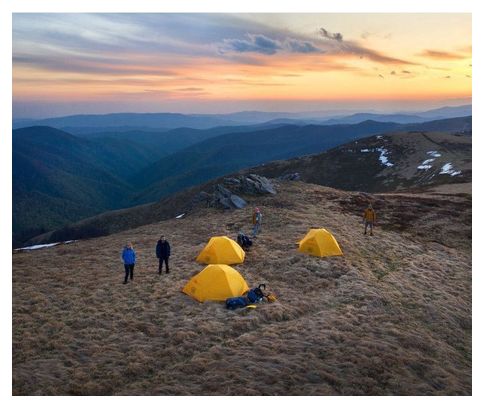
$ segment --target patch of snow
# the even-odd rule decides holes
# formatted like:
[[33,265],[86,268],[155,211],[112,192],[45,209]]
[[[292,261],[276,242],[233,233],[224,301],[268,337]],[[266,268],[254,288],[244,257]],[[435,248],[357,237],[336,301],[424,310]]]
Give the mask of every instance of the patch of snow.
[[431,155],[429,156],[436,158],[441,157],[441,154],[437,151],[429,151],[428,150],[427,155]]
[[388,151],[387,149],[383,148],[377,148],[376,150],[380,152],[380,154],[379,159],[382,164],[388,167],[391,167],[395,165],[389,161],[387,156],[389,152]]
[[429,164],[430,163],[436,160],[433,158],[429,159],[427,159],[422,162],[423,163],[416,168],[422,170],[427,170],[433,167]]
[[60,244],[60,242],[56,242],[56,243],[45,244],[31,245],[33,246],[24,247],[16,249],[16,250],[20,251],[25,250],[34,250],[46,248],[55,246]]
[[75,240],[67,240],[69,241],[58,242],[46,244],[41,244],[24,247],[15,249],[15,251],[27,251],[41,249],[47,248],[55,246],[62,244],[69,244],[77,241]]
[[376,139],[382,139],[383,136],[382,135],[378,135],[377,137],[376,135]]
[[182,219],[180,218],[184,217],[185,213],[183,213],[175,217],[177,219]]
[[370,149],[361,149],[360,151],[364,153],[369,152],[370,152]]
[[454,176],[461,174],[461,171],[455,170],[454,171],[453,167],[451,163],[447,163],[443,165],[439,174],[448,174],[453,177]]

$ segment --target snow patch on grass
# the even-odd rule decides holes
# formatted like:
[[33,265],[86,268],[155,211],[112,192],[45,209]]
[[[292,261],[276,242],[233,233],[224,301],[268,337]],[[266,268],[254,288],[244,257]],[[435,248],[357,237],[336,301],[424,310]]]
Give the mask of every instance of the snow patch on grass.
[[380,154],[379,159],[382,164],[388,167],[391,167],[395,165],[389,161],[388,158],[388,150],[384,148],[377,148],[376,150],[381,153]]
[[440,170],[439,174],[448,174],[453,177],[454,176],[461,174],[461,171],[457,170],[454,170],[454,169],[451,163],[446,163],[443,167],[442,165],[441,172]]
[[70,240],[68,241],[58,242],[46,244],[41,244],[24,247],[15,249],[15,251],[26,251],[42,249],[51,247],[56,246],[62,244],[69,244],[73,242],[75,242],[75,240]]
[[427,170],[433,167],[429,164],[434,161],[436,160],[433,158],[431,159],[427,159],[423,161],[421,165],[417,166],[417,169],[423,170]]

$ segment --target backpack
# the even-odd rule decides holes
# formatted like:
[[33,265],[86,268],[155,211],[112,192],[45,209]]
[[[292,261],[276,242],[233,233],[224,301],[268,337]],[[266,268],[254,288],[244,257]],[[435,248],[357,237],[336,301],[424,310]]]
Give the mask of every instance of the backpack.
[[252,244],[252,240],[246,235],[242,233],[239,233],[237,237],[237,243],[243,248],[247,248],[251,246]]
[[226,299],[226,308],[232,310],[239,308],[245,307],[249,304],[248,300],[244,297],[232,297],[234,298],[230,298]]
[[250,303],[256,303],[262,301],[265,295],[264,294],[261,289],[261,287],[266,288],[266,284],[261,284],[256,288],[252,289],[247,292],[247,297]]

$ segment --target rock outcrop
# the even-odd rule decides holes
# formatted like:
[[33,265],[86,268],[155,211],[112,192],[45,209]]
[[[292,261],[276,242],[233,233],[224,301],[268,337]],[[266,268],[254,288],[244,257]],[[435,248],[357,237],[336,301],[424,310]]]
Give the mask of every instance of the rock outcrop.
[[248,203],[241,197],[237,194],[248,195],[277,194],[276,190],[272,182],[265,177],[253,174],[225,178],[222,183],[216,184],[213,188],[213,193],[203,191],[196,195],[193,200],[194,205],[202,203],[209,207],[220,207],[226,209],[237,209],[244,208]]
[[301,177],[299,173],[297,172],[293,173],[290,173],[279,176],[278,179],[284,181],[297,181],[301,180]]
[[224,184],[232,187],[238,192],[242,194],[256,195],[263,194],[271,194],[275,195],[277,193],[273,184],[265,177],[255,174],[249,174],[235,177],[225,178],[224,180]]

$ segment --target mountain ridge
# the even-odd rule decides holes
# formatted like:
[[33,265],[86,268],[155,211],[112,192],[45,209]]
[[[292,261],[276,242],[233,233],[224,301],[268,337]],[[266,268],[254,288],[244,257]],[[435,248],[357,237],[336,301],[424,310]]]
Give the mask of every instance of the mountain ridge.
[[358,115],[370,115],[366,118],[373,118],[379,121],[392,121],[389,117],[397,115],[406,123],[414,116],[414,121],[419,121],[421,117],[425,120],[434,120],[452,117],[472,116],[472,105],[463,105],[454,107],[448,106],[419,112],[397,113],[368,113],[364,112],[338,115],[333,111],[299,112],[276,112],[246,111],[223,114],[186,114],[165,112],[159,113],[120,113],[72,115],[41,119],[22,119],[14,120],[12,124],[13,128],[25,127],[36,125],[46,125],[63,129],[67,131],[83,133],[96,131],[103,127],[121,131],[123,127],[127,130],[135,128],[142,129],[170,129],[187,126],[202,129],[219,126],[262,124],[268,122],[282,120],[296,120],[302,122],[307,121],[323,125],[325,120],[333,120],[340,124],[355,123],[353,116]]
[[[160,220],[173,218],[180,214],[189,214],[195,209],[206,206],[203,201],[197,202],[197,196],[212,191],[214,187],[235,176],[254,173],[276,180],[298,172],[298,179],[308,183],[317,184],[352,191],[356,190],[376,193],[393,192],[397,193],[430,191],[437,186],[452,184],[470,184],[472,180],[472,139],[467,136],[454,136],[449,134],[417,132],[412,134],[398,133],[376,136],[372,136],[342,145],[326,152],[283,161],[278,161],[216,178],[202,184],[190,187],[155,202],[109,212],[85,219],[61,229],[37,236],[27,242],[28,245],[82,238],[88,238],[94,232],[94,236],[106,235]],[[454,166],[452,170],[460,173],[456,175],[439,174],[443,167],[450,162]],[[421,169],[416,168],[429,159],[433,159],[432,164],[433,168]],[[382,162],[382,151],[377,149],[385,149],[385,159],[393,165],[389,167]],[[253,202],[255,198],[250,194],[241,197],[248,202]],[[429,156],[428,151],[441,155],[437,157]],[[374,151],[360,152],[372,149]]]

